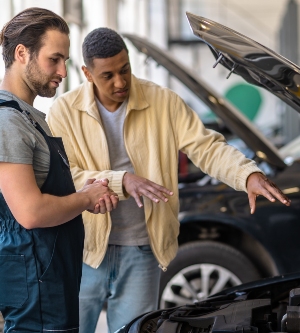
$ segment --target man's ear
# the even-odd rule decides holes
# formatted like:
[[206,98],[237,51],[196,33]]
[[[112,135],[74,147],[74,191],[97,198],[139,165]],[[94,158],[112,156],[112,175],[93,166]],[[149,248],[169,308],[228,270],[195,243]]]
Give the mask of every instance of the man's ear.
[[85,76],[89,82],[93,83],[92,75],[91,74],[89,70],[86,66],[82,66],[81,68]]
[[15,52],[15,60],[20,63],[22,64],[26,64],[26,63],[30,57],[30,55],[27,48],[22,44],[18,44],[16,47]]

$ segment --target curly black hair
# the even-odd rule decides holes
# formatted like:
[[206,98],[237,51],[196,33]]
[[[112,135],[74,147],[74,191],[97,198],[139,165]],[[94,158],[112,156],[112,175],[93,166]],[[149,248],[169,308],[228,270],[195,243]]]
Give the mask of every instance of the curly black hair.
[[122,37],[115,31],[111,29],[102,27],[95,29],[88,34],[85,38],[82,45],[82,51],[84,62],[87,67],[93,67],[93,59],[112,57],[120,53],[124,48],[128,54],[128,50],[127,47]]

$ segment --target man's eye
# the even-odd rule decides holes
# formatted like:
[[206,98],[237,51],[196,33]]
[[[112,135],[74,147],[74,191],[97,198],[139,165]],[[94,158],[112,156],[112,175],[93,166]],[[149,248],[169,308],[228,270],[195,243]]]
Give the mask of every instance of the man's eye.
[[51,61],[55,63],[59,62],[58,61],[58,59],[56,58],[50,58]]
[[104,79],[108,80],[112,78],[112,75],[106,75],[108,76],[104,76]]
[[130,66],[123,68],[121,72],[122,74],[126,73],[130,70]]

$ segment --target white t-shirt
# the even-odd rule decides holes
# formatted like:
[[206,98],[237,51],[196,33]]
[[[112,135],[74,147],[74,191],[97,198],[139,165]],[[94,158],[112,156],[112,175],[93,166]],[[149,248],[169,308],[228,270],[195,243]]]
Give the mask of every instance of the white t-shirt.
[[[109,240],[109,244],[117,245],[130,246],[146,245],[149,244],[149,240],[145,220],[144,209],[138,207],[133,197],[130,197],[129,199],[119,202],[117,208],[110,213],[112,221],[112,227]],[[135,173],[125,147],[123,133],[123,129],[127,104],[127,100],[123,102],[121,106],[116,111],[112,112],[108,111],[100,102],[96,97],[96,101],[106,136],[107,140],[110,158],[111,169],[117,171],[125,170],[131,173]]]

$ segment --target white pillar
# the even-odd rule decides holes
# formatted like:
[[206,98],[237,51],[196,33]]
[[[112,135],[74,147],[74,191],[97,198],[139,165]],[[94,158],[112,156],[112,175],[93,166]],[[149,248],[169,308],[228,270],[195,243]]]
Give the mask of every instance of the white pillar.
[[[167,24],[168,20],[168,9],[165,1],[159,0],[151,0],[149,3],[149,34],[148,39],[158,46],[163,49],[167,49],[168,35],[168,28]],[[153,81],[161,85],[166,86],[168,85],[169,76],[166,70],[161,67],[157,67],[156,62],[151,62],[150,68],[149,72],[150,72],[149,78]]]

